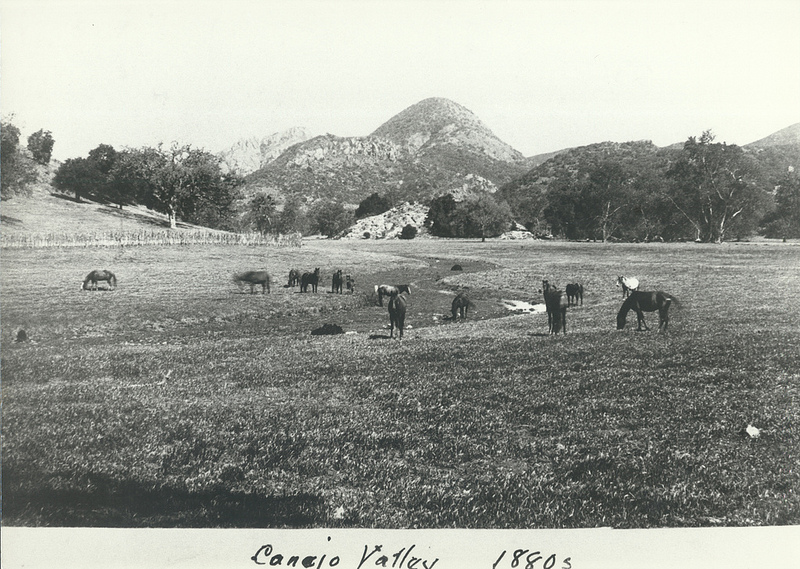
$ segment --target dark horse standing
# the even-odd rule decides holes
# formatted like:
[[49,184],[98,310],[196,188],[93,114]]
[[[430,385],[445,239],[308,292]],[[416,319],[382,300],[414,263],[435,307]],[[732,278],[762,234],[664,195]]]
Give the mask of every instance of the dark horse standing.
[[388,310],[390,318],[390,338],[393,338],[394,330],[397,326],[400,340],[403,338],[404,324],[407,304],[405,298],[401,294],[397,293],[392,295],[388,303]]
[[112,289],[116,288],[117,281],[115,276],[112,272],[105,270],[93,270],[85,278],[82,285],[81,290],[98,290],[98,281],[104,281],[108,282],[109,288]]
[[638,326],[637,330],[641,331],[644,325],[644,330],[648,330],[644,317],[643,312],[659,312],[659,331],[666,331],[669,321],[668,312],[670,305],[674,302],[677,307],[678,301],[676,297],[662,291],[639,291],[633,290],[623,304],[617,316],[617,329],[620,330],[625,327],[627,314],[630,310],[635,310],[637,314]]
[[565,290],[567,295],[568,305],[570,305],[574,302],[577,306],[579,300],[582,306],[583,290],[583,286],[579,283],[573,283],[566,285]]
[[343,281],[342,270],[338,270],[333,274],[332,281],[331,293],[337,293],[342,294],[343,290]]
[[271,293],[271,276],[265,271],[248,271],[246,272],[234,274],[234,280],[238,283],[241,289],[242,284],[250,284],[251,294],[255,293],[255,286],[260,284],[262,287],[262,294],[267,293]]
[[301,275],[300,271],[296,269],[291,269],[289,273],[288,280],[288,287],[293,287],[300,283]]
[[397,295],[405,292],[406,293],[411,294],[410,285],[389,285],[383,284],[381,285],[376,285],[374,289],[376,294],[378,295],[379,305],[383,307],[383,297],[388,296]]
[[308,286],[311,285],[312,286],[312,290],[315,294],[317,291],[319,279],[320,269],[316,268],[314,272],[312,273],[307,272],[302,275],[300,283],[301,294],[302,293],[308,292]]
[[470,307],[474,308],[474,305],[462,291],[453,299],[451,307],[452,319],[456,320],[460,314],[461,319],[466,319]]
[[542,288],[548,319],[549,334],[558,334],[559,332],[566,333],[566,314],[568,305],[568,301],[564,293],[553,286],[551,286],[547,280],[542,280]]

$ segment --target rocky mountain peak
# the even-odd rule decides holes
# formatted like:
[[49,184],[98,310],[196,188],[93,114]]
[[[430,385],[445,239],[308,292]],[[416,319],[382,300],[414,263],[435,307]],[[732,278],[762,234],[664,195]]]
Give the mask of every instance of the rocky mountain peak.
[[448,99],[435,97],[423,100],[402,111],[390,119],[373,132],[372,136],[384,138],[397,144],[413,155],[427,152],[436,147],[446,146],[467,149],[500,161],[515,162],[523,159],[523,155],[496,137],[476,115],[464,107]]

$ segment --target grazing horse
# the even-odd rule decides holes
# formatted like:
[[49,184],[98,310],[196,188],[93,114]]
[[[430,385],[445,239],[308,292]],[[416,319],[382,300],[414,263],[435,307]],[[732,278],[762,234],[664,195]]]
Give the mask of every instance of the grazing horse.
[[266,292],[271,293],[271,276],[265,271],[246,271],[248,272],[238,273],[234,275],[234,281],[238,283],[240,290],[243,284],[250,284],[251,294],[254,294],[254,287],[260,284],[262,287],[262,295]]
[[666,331],[669,321],[668,312],[670,305],[674,302],[678,307],[678,299],[671,295],[662,291],[633,291],[623,304],[617,316],[617,329],[620,330],[625,327],[627,314],[631,309],[635,310],[637,314],[638,326],[637,330],[641,331],[644,325],[644,330],[648,330],[644,317],[643,312],[659,312],[659,331]]
[[570,305],[574,302],[577,306],[579,300],[582,306],[583,290],[583,286],[579,283],[573,283],[566,285],[565,290],[567,295],[568,305]]
[[627,298],[632,291],[638,290],[639,282],[637,278],[633,277],[629,277],[619,276],[617,280],[618,285],[620,285],[622,289],[622,294],[623,298]]
[[406,293],[411,294],[410,285],[387,285],[384,284],[380,285],[376,285],[374,289],[378,297],[380,306],[383,306],[383,297],[385,296],[398,295],[405,292]]
[[112,272],[105,270],[93,270],[85,278],[82,285],[81,290],[98,290],[98,281],[104,281],[108,282],[109,288],[112,289],[116,288],[117,281],[115,276]]
[[304,273],[301,277],[301,281],[300,285],[301,289],[301,293],[308,292],[308,288],[309,284],[312,286],[312,290],[315,294],[317,291],[319,279],[320,269],[317,267],[313,273],[308,272]]
[[452,319],[456,320],[460,314],[461,319],[466,319],[469,308],[474,308],[475,306],[462,291],[453,299],[451,307]]
[[559,332],[566,333],[566,314],[568,305],[568,301],[563,292],[550,284],[547,280],[542,280],[542,290],[545,302],[546,309],[548,316],[548,322],[549,334],[558,334]]
[[338,270],[333,274],[332,281],[331,293],[337,293],[341,294],[343,289],[343,283],[342,270]]
[[345,284],[346,289],[350,294],[354,294],[355,290],[355,280],[348,274],[345,278],[346,286]]
[[400,340],[403,338],[404,324],[407,304],[405,297],[398,293],[392,294],[388,304],[388,309],[390,320],[390,338],[393,338],[394,330],[397,326]]
[[300,271],[296,269],[291,269],[289,273],[288,280],[288,287],[293,287],[300,283],[301,275]]

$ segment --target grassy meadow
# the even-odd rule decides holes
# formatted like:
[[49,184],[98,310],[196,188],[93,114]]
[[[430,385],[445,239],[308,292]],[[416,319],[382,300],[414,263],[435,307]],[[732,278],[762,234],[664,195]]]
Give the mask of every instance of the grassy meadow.
[[[746,526],[800,524],[800,311],[800,248],[796,243],[619,244],[415,239],[411,241],[304,241],[302,248],[222,245],[2,249],[3,523],[10,526],[198,527],[537,528]],[[679,297],[667,334],[658,334],[658,314],[646,314],[650,332],[638,332],[633,312],[624,331],[614,329],[622,295],[614,283],[619,274],[637,275],[644,289],[661,289]],[[510,314],[500,299],[539,302],[542,277],[561,287],[576,280],[585,286],[584,304],[568,310],[566,335],[548,337],[546,314]],[[381,283],[412,284],[404,341],[388,340],[388,313],[378,305],[371,287]],[[231,278],[233,271],[268,269],[276,281],[269,296],[240,291]],[[290,268],[310,271],[319,266],[323,277],[317,295],[283,287]],[[118,290],[79,291],[84,275],[94,268],[115,271]],[[468,290],[477,309],[466,322],[449,321],[450,302],[457,290]],[[356,277],[354,295],[330,295],[330,275],[338,268]],[[309,332],[327,323],[341,325],[344,335],[316,336]],[[749,424],[761,430],[757,439],[744,432]],[[30,341],[13,341],[22,328]]]

